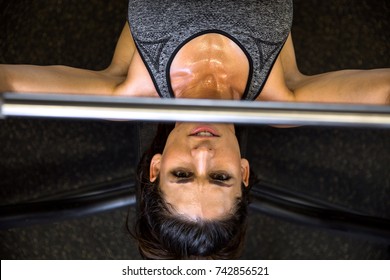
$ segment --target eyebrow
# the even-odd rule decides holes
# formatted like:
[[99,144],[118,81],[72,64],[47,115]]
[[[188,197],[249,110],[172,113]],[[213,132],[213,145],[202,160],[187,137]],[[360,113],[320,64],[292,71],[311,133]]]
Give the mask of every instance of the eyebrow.
[[232,187],[233,185],[234,184],[229,184],[216,180],[209,180],[210,183],[213,184],[217,185],[221,187]]
[[194,181],[194,178],[186,178],[182,179],[174,180],[174,183],[180,184],[184,184],[189,183]]
[[[220,187],[232,187],[233,185],[234,184],[229,184],[216,180],[210,179],[207,181],[211,184],[216,185]],[[195,181],[195,179],[193,178],[187,178],[183,179],[175,180],[171,181],[171,183],[180,184],[185,184],[190,183]]]

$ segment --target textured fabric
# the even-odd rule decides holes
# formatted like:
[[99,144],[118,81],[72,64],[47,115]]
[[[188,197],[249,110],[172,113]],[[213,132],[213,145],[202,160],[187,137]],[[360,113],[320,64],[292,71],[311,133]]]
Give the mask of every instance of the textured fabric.
[[248,58],[250,69],[247,86],[242,98],[246,100],[254,100],[258,95],[263,87],[271,69],[291,29],[293,8],[291,0],[202,0],[198,1],[192,0],[130,0],[128,8],[128,18],[134,40],[141,56],[146,65],[160,96],[164,98],[170,98],[174,97],[170,82],[170,66],[175,55],[185,43],[198,36],[208,33],[219,33],[225,35],[239,45]]

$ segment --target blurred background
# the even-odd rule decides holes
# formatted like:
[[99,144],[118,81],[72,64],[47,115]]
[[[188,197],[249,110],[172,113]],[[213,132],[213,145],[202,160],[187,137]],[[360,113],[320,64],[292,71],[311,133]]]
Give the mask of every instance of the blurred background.
[[[247,155],[254,170],[260,179],[281,186],[286,189],[368,215],[390,219],[390,131],[382,129],[315,127],[302,127],[290,129],[280,129],[263,126],[250,126]],[[0,121],[0,205],[25,201],[124,177],[134,177],[137,158],[136,124],[129,122],[92,121],[40,119],[11,118]],[[110,62],[117,40],[126,20],[127,0],[42,0],[36,1],[18,0],[8,1],[0,0],[0,63],[16,63],[46,65],[60,64],[90,69],[104,69]],[[342,69],[390,68],[390,2],[385,0],[327,0],[295,0],[292,32],[299,69],[307,75]],[[140,259],[135,243],[128,235],[125,225],[126,219],[133,220],[136,212],[131,206],[99,214],[59,222],[0,231],[0,259]],[[293,223],[251,210],[244,259],[390,259],[390,247],[386,242],[340,232],[315,228]]]

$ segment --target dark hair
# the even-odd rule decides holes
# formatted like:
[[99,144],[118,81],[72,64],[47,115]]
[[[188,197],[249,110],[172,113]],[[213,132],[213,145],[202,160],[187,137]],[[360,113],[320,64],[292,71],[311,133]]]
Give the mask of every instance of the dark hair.
[[155,138],[150,147],[143,155],[138,166],[137,174],[139,184],[137,198],[137,218],[133,230],[128,229],[132,236],[137,240],[139,252],[143,258],[150,259],[238,259],[243,251],[246,229],[247,207],[249,203],[248,195],[249,189],[242,184],[242,196],[238,198],[232,212],[222,219],[214,220],[191,220],[175,212],[170,205],[166,203],[159,187],[159,177],[152,183],[149,179],[149,168],[152,157],[157,153],[162,153],[169,134],[174,128],[174,124],[159,124]]

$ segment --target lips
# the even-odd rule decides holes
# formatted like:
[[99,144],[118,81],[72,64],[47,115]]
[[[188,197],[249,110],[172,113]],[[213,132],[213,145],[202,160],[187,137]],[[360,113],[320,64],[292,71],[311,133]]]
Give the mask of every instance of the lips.
[[210,126],[206,125],[202,125],[193,129],[189,135],[189,136],[208,137],[220,137],[220,136],[216,130],[216,129]]

